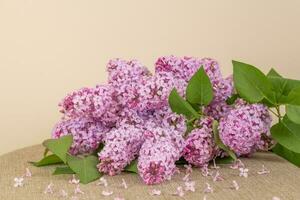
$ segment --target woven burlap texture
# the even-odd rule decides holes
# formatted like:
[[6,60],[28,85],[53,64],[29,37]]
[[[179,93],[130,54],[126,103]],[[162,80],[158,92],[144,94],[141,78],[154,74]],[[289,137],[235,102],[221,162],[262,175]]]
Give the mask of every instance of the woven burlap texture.
[[[172,195],[178,186],[184,186],[182,179],[184,175],[184,169],[181,169],[181,173],[174,176],[172,180],[160,185],[152,186],[145,185],[136,174],[124,173],[120,175],[112,177],[104,176],[108,181],[109,185],[106,189],[104,186],[97,186],[95,182],[87,185],[80,185],[81,190],[86,194],[80,195],[76,195],[80,200],[87,199],[95,200],[103,199],[112,200],[116,197],[122,197],[128,200],[150,200],[173,199],[202,200],[205,194],[203,192],[206,182],[210,183],[214,190],[214,192],[206,195],[206,200],[271,200],[274,196],[278,197],[282,200],[300,200],[300,169],[291,164],[279,157],[271,153],[256,153],[253,157],[241,159],[249,169],[249,178],[239,177],[239,171],[230,169],[228,165],[222,165],[219,170],[225,181],[213,182],[211,177],[203,177],[199,169],[194,169],[191,177],[193,181],[196,181],[196,192],[186,192],[183,198]],[[52,176],[54,166],[50,167],[37,168],[30,165],[27,161],[39,160],[42,156],[44,150],[41,144],[11,152],[0,157],[0,200],[39,200],[70,199],[74,194],[75,185],[71,185],[68,181],[71,179],[71,175]],[[25,178],[24,187],[14,188],[13,186],[14,182],[13,178],[22,176],[25,172],[26,167],[29,167],[33,175],[31,178]],[[43,191],[51,181],[54,185],[54,194],[44,194]],[[264,175],[258,175],[257,173],[263,166],[270,170],[270,174]],[[152,196],[148,193],[153,189],[159,189],[163,193],[159,196]],[[230,189],[233,180],[237,181],[241,188],[237,191]],[[68,192],[68,198],[63,198],[59,196],[59,191],[63,189]],[[106,197],[101,194],[103,190],[113,191],[113,195]],[[122,178],[125,179],[128,185],[128,189],[125,189],[121,186]]]

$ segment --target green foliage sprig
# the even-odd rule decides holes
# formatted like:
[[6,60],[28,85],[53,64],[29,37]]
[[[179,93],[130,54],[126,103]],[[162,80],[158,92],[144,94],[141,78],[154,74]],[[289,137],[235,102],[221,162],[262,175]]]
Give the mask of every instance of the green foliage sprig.
[[[226,101],[229,105],[233,104],[237,98],[241,98],[250,103],[261,103],[267,106],[272,113],[278,118],[277,123],[272,126],[271,131],[272,138],[275,140],[276,144],[271,150],[275,153],[300,167],[300,81],[284,78],[272,68],[266,75],[256,67],[249,64],[236,61],[232,61],[233,67],[233,75],[234,85],[237,93]],[[181,97],[175,89],[172,92],[169,97],[169,105],[174,112],[185,115],[187,117],[188,133],[194,128],[193,122],[203,117],[202,111],[204,106],[208,105],[212,101],[213,95],[212,86],[208,77],[202,67],[201,67],[189,81],[186,91],[186,100]],[[218,135],[216,125],[214,126],[214,137],[217,144],[220,148],[224,150],[234,159],[236,159],[235,154],[227,147],[223,144]],[[285,116],[280,112],[284,109],[285,111]]]
[[[273,152],[293,163],[299,166],[300,162],[300,81],[284,78],[277,72],[273,69],[270,70],[267,75],[263,73],[257,68],[251,65],[240,62],[233,61],[233,69],[234,85],[239,95],[245,100],[251,103],[262,103],[269,107],[269,109],[278,119],[278,123],[272,126],[271,131],[272,138],[278,143],[272,148]],[[281,112],[285,108],[286,114],[283,116]]]
[[[186,100],[179,95],[175,88],[172,91],[169,97],[169,104],[173,112],[179,114],[183,114],[187,119],[187,134],[195,128],[194,122],[204,117],[202,111],[204,107],[210,104],[213,99],[213,90],[211,82],[203,67],[200,67],[198,71],[194,74],[190,80],[186,89]],[[214,120],[213,125],[213,129],[215,142],[218,147],[226,152],[231,158],[235,160],[236,156],[230,148],[223,144],[219,136],[218,128],[218,122]]]

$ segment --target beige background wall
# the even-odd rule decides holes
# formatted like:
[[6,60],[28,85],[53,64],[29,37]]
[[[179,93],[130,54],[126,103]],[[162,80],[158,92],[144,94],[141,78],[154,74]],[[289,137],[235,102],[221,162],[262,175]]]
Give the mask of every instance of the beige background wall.
[[171,0],[122,0],[116,1],[82,0],[0,0],[0,154],[29,145],[36,144],[49,137],[53,125],[59,118],[57,103],[68,92],[83,86],[92,86],[106,80],[105,66],[108,60],[115,57],[130,58],[137,58],[152,69],[155,59],[161,55],[188,55],[202,57],[206,56],[213,57],[220,61],[224,74],[228,75],[231,71],[231,59],[237,59],[260,66],[265,71],[273,65],[283,74],[290,77],[300,79],[300,1],[258,0],[195,1]]

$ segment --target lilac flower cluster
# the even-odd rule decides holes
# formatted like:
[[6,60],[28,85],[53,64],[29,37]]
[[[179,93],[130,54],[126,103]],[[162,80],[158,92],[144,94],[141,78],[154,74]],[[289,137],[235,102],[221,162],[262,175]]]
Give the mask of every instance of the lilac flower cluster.
[[87,118],[76,117],[71,119],[63,120],[56,124],[53,130],[52,135],[53,138],[58,138],[64,136],[68,134],[73,134],[73,143],[69,152],[74,155],[81,154],[86,154],[91,153],[98,148],[100,142],[102,141],[109,129],[100,122],[95,121]]
[[99,163],[98,167],[100,171],[110,175],[115,175],[120,173],[137,155],[143,142],[143,131],[135,126],[133,125],[125,125],[118,128],[114,128],[107,134],[105,142],[105,148],[98,154],[101,162]]
[[208,163],[209,161],[213,159],[217,152],[217,149],[213,139],[213,131],[212,126],[214,118],[210,117],[206,117],[206,118],[200,120],[197,124],[200,128],[195,128],[188,136],[186,140],[186,144],[184,149],[183,152],[183,156],[189,163],[194,165],[198,167],[202,167]]
[[[214,60],[209,58],[199,59],[191,57],[181,57],[169,56],[158,58],[155,64],[155,74],[151,74],[148,69],[136,60],[113,59],[107,64],[108,78],[108,85],[99,85],[93,88],[83,88],[67,95],[59,104],[63,116],[61,120],[55,127],[52,133],[52,138],[58,138],[64,135],[72,134],[74,139],[70,151],[72,155],[88,154],[96,150],[101,142],[105,144],[103,150],[98,153],[99,161],[98,167],[99,171],[109,175],[116,175],[123,171],[127,165],[137,158],[139,174],[146,184],[157,184],[170,179],[176,170],[175,162],[182,156],[191,164],[199,167],[206,166],[209,161],[222,153],[217,147],[214,141],[212,126],[214,120],[220,121],[220,136],[224,144],[228,146],[239,155],[249,155],[259,148],[264,148],[267,142],[261,138],[264,133],[268,138],[271,119],[265,107],[258,104],[248,104],[238,99],[234,105],[227,105],[226,101],[234,92],[232,77],[224,79],[221,74],[218,63]],[[204,108],[204,117],[193,123],[194,129],[186,136],[187,129],[185,117],[172,112],[168,105],[168,97],[172,89],[176,88],[181,96],[185,98],[185,90],[189,80],[200,67],[203,67],[209,77],[213,87],[214,97],[210,105]]]
[[234,109],[229,112],[228,115],[220,120],[219,130],[222,141],[236,153],[240,156],[243,155],[249,155],[264,146],[264,142],[262,139],[262,135],[264,134],[268,136],[271,134],[269,132],[271,124],[271,118],[267,109],[264,105],[260,104],[248,104],[242,100],[238,100]]
[[146,184],[157,184],[162,182],[165,180],[170,180],[172,176],[176,170],[175,162],[180,158],[181,152],[184,146],[184,140],[181,134],[175,132],[169,131],[171,129],[152,126],[145,132],[146,141],[143,144],[141,148],[138,160],[138,169],[141,177]]

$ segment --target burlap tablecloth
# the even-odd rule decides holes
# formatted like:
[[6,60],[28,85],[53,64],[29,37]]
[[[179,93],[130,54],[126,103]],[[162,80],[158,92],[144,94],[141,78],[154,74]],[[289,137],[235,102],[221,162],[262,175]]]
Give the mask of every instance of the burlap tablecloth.
[[[251,158],[242,159],[249,170],[249,178],[238,177],[240,171],[231,169],[230,170],[229,165],[222,165],[220,171],[225,180],[218,182],[213,182],[211,177],[203,177],[198,169],[194,169],[191,177],[196,183],[196,192],[188,192],[181,198],[176,196],[172,196],[178,186],[183,186],[184,182],[182,181],[183,173],[174,176],[173,180],[163,184],[154,186],[147,186],[139,179],[138,175],[126,173],[113,177],[104,176],[108,181],[109,185],[107,189],[114,191],[113,195],[106,197],[101,194],[103,190],[107,190],[102,186],[97,186],[95,182],[87,185],[81,185],[80,188],[86,194],[80,195],[75,195],[81,199],[113,199],[117,196],[125,198],[127,200],[148,200],[152,199],[156,200],[165,199],[181,199],[202,200],[204,196],[203,190],[206,182],[210,183],[214,190],[214,192],[206,195],[207,200],[271,200],[274,196],[278,197],[282,200],[300,200],[300,169],[289,163],[276,155],[269,153],[257,153]],[[38,160],[42,157],[43,149],[42,145],[37,145],[6,154],[0,157],[0,200],[21,199],[31,200],[54,199],[65,199],[59,196],[59,191],[63,189],[68,192],[68,200],[74,195],[74,190],[75,186],[68,183],[72,175],[65,175],[55,176],[51,175],[55,167],[51,167],[35,168],[26,162]],[[29,167],[33,175],[31,178],[26,178],[24,187],[13,188],[14,181],[14,177],[22,176],[25,172],[25,167]],[[54,194],[44,194],[43,191],[51,181],[54,185]],[[263,165],[270,170],[270,174],[264,175],[258,175],[257,173]],[[161,196],[151,196],[148,192],[155,188],[162,191]],[[230,189],[233,179],[239,183],[240,187],[237,191]],[[129,185],[128,189],[125,189],[120,185],[123,177]]]

